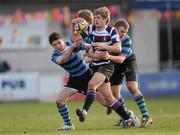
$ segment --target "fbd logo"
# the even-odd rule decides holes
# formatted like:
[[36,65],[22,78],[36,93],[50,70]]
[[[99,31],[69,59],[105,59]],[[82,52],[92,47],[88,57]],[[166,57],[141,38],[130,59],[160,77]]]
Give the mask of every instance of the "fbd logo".
[[8,88],[9,89],[14,89],[12,90],[19,89],[24,89],[26,86],[25,81],[21,79],[17,80],[2,80],[1,83],[1,89],[4,90]]

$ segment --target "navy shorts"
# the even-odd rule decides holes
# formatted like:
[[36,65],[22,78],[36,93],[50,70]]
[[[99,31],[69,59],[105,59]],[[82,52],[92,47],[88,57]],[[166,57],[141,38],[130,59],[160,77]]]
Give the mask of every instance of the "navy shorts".
[[90,81],[93,75],[93,72],[90,70],[89,70],[84,74],[80,76],[76,77],[74,77],[70,76],[66,85],[64,86],[78,90],[78,92],[86,95],[89,81]]
[[98,72],[99,72],[105,75],[106,79],[105,82],[109,82],[110,81],[110,77],[111,77],[114,71],[114,65],[115,67],[114,63],[108,63],[110,64],[99,65],[93,66],[95,65],[90,65],[90,67],[93,71],[93,73]]
[[128,81],[138,81],[138,74],[137,63],[136,58],[134,53],[133,55],[126,59],[125,60],[123,63],[119,64],[116,63],[115,66],[114,72],[110,79],[111,85],[112,86],[122,84],[124,76],[127,82]]

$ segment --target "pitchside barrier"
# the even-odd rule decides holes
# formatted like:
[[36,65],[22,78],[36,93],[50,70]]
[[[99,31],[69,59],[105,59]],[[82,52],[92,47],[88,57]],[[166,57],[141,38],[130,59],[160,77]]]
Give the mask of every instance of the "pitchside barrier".
[[[163,73],[158,73],[144,74],[140,74],[139,77],[139,82],[138,84],[141,91],[145,97],[151,97],[149,98],[160,97],[165,97],[180,96],[180,72],[161,72]],[[128,98],[132,97],[132,96],[126,86],[125,82],[124,80],[122,87],[122,94],[124,97],[128,97]],[[82,96],[79,94],[78,94],[74,96],[70,99],[77,100],[85,99],[84,98],[84,96]]]
[[0,101],[14,101],[31,100],[37,100],[38,98],[38,86],[39,82],[38,73],[34,72],[28,72],[24,73],[20,72],[14,73],[8,72],[10,73],[4,73],[0,74]]
[[[3,101],[12,101],[37,100],[42,101],[55,102],[57,98],[59,91],[63,89],[63,85],[67,82],[67,77],[63,75],[54,74],[48,75],[50,74],[43,75],[36,72],[23,72],[13,73],[9,72],[11,73],[6,73],[0,74],[0,102]],[[147,97],[163,97],[180,96],[180,72],[162,72],[164,73],[144,74],[140,74],[139,77],[139,87],[143,94]],[[125,84],[126,83],[123,83],[122,90],[122,95],[125,97],[132,97]],[[83,100],[84,98],[85,97],[80,94],[76,94],[69,99],[73,100]]]
[[[144,96],[152,98],[155,97],[167,97],[176,96],[180,96],[180,72],[163,72],[161,73],[141,74],[139,76],[139,81],[138,86],[139,84],[139,89],[140,89]],[[126,86],[125,81],[123,81],[122,88],[122,94],[124,97],[128,97],[128,98],[132,97],[129,91]],[[72,95],[71,100],[83,100],[84,98],[85,97],[80,94],[77,94],[73,96]],[[66,76],[64,80],[68,80],[67,79]],[[67,81],[63,81],[65,82]]]
[[[39,100],[42,101],[55,102],[55,100],[56,100],[59,93],[63,88],[64,90],[64,84],[66,84],[68,80],[68,77],[65,75],[59,75],[55,74],[57,75],[41,75],[40,78]],[[84,98],[85,97],[81,94],[78,93],[74,95],[69,98],[69,100],[83,100]]]
[[[144,95],[144,96],[149,97],[167,97],[176,96],[180,96],[180,72],[162,72],[160,73],[142,74],[139,75],[139,82],[138,84],[141,91]],[[131,96],[129,91],[128,91],[126,86],[124,84],[122,90],[122,95],[126,97],[130,97]]]

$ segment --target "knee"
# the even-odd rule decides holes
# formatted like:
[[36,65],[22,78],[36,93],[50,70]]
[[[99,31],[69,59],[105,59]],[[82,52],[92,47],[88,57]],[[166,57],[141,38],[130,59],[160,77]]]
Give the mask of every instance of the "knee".
[[95,83],[94,83],[90,81],[88,84],[88,89],[91,89],[96,90],[95,87]]
[[109,107],[111,105],[105,100],[104,102],[100,101],[100,104],[104,106],[105,107]]
[[119,93],[118,95],[113,95],[115,99],[119,99],[120,97]]
[[65,104],[65,99],[61,98],[58,98],[56,101],[56,105],[59,106],[61,106]]
[[115,98],[110,96],[106,96],[105,98],[104,96],[107,106],[110,106],[115,99]]
[[113,97],[116,99],[119,99],[120,97],[120,91],[113,92],[112,90]]
[[132,84],[128,84],[127,87],[133,96],[137,96],[141,93],[137,85]]

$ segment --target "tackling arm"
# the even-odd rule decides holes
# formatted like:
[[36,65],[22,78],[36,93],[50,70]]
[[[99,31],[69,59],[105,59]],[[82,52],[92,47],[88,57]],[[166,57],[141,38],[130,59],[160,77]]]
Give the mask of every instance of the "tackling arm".
[[122,50],[121,43],[119,42],[120,43],[116,43],[111,46],[106,44],[99,44],[97,43],[93,45],[94,47],[94,49],[101,50],[105,50],[109,52],[110,53],[116,53],[120,54]]
[[74,44],[70,46],[66,52],[66,53],[61,56],[59,56],[56,60],[57,65],[58,64],[62,64],[66,62],[68,58],[72,53],[73,51],[79,44],[75,43]]

